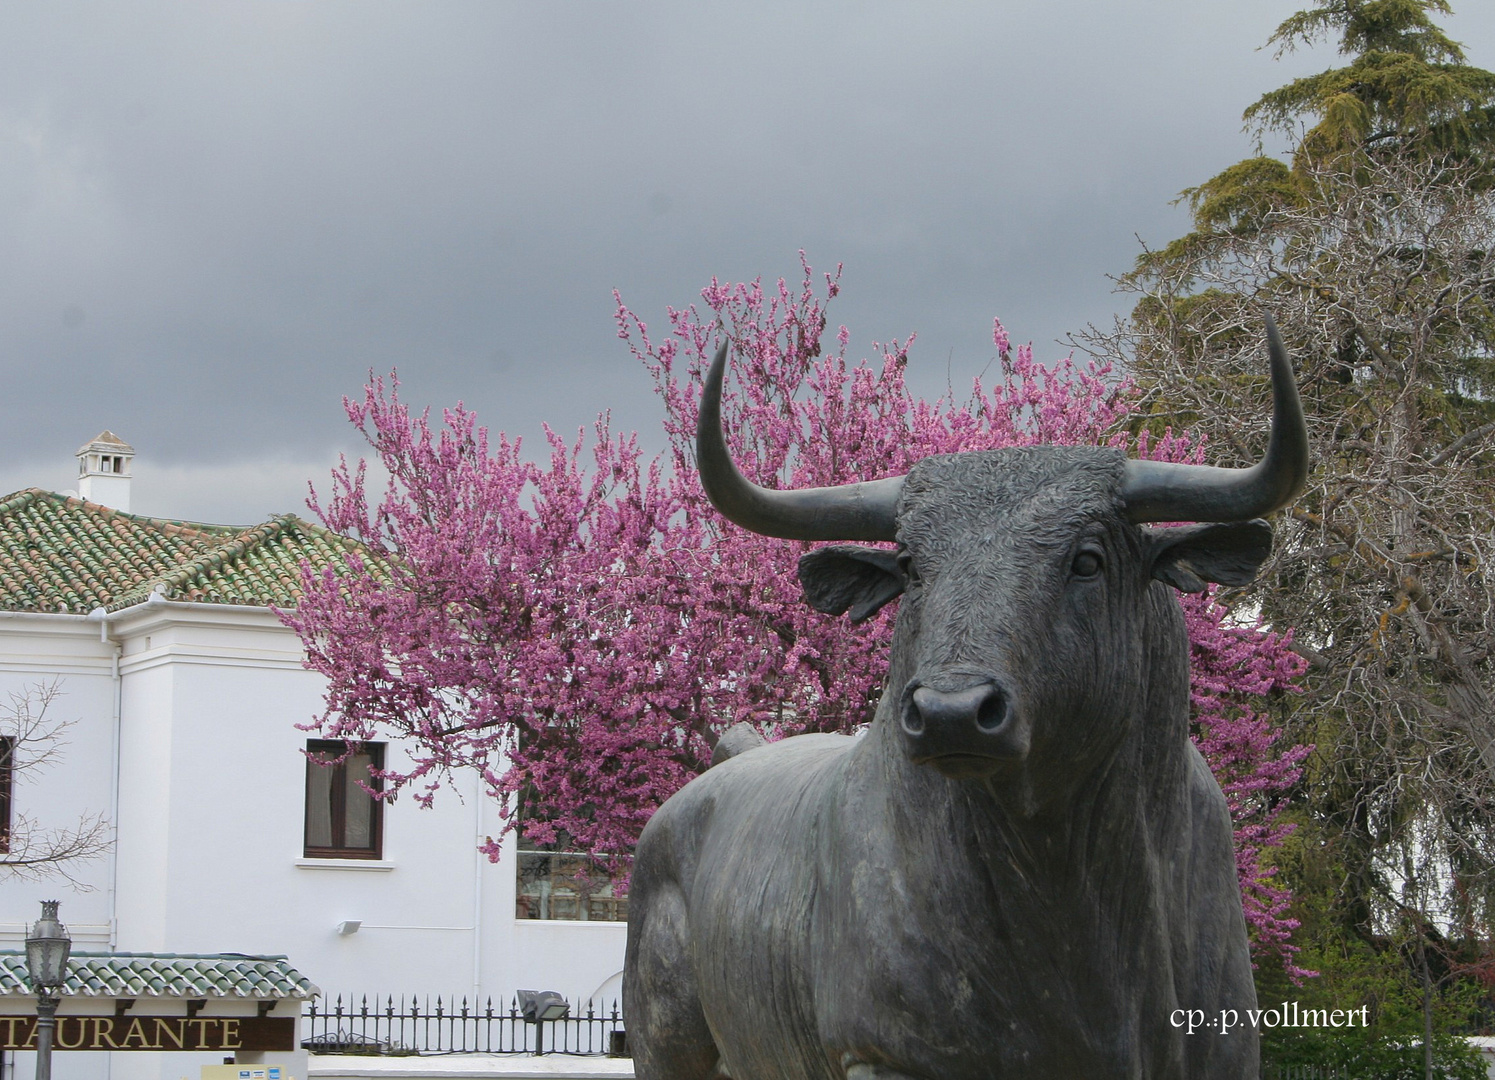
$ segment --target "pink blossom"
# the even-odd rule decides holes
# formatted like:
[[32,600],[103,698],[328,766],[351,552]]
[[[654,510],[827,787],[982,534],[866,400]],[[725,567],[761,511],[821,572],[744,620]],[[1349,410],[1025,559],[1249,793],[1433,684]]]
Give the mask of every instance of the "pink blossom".
[[1010,353],[1010,341],[1008,333],[999,318],[993,317],[993,341],[998,351],[999,355],[1005,358]]
[[[508,814],[523,796],[523,830],[532,841],[566,841],[602,855],[627,853],[653,810],[706,765],[715,737],[731,723],[749,721],[773,738],[809,731],[850,732],[871,721],[886,672],[894,604],[862,626],[818,614],[803,603],[793,567],[809,544],[757,536],[726,524],[705,500],[694,466],[694,429],[703,371],[723,331],[733,342],[732,374],[722,403],[731,447],[745,473],[769,487],[825,485],[902,473],[926,455],[1039,443],[1126,445],[1127,385],[1104,366],[1037,362],[1028,344],[1013,351],[1002,323],[993,321],[1001,375],[991,386],[975,380],[965,400],[914,401],[903,383],[912,337],[874,345],[874,359],[851,364],[845,327],[827,339],[826,303],[838,293],[840,269],[823,277],[823,293],[802,253],[800,283],[708,284],[697,307],[667,310],[667,330],[658,337],[617,298],[617,331],[652,378],[663,405],[668,448],[662,460],[644,461],[634,437],[613,435],[605,418],[569,439],[547,429],[544,460],[532,461],[503,433],[494,440],[460,404],[444,412],[438,428],[401,402],[396,378],[374,379],[345,409],[391,477],[382,498],[367,492],[364,464],[335,469],[329,494],[310,503],[328,527],[361,541],[386,564],[384,576],[305,575],[303,602],[285,617],[306,642],[310,665],[327,677],[326,711],[314,727],[329,738],[402,738],[414,764],[384,773],[386,795],[406,790],[428,804],[455,769],[475,769]],[[1273,881],[1266,853],[1286,835],[1276,811],[1307,750],[1283,748],[1260,706],[1266,696],[1289,688],[1302,669],[1282,636],[1229,623],[1221,606],[1206,596],[1184,601],[1193,647],[1197,738],[1231,802],[1246,911],[1259,952],[1276,954],[1292,969],[1288,893]],[[1172,435],[1133,448],[1142,455],[1189,460],[1199,447]]]

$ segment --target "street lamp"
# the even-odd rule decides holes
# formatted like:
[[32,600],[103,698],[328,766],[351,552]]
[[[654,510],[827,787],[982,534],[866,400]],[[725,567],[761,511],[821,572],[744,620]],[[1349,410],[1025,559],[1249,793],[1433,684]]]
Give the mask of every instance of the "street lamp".
[[42,901],[42,917],[34,925],[26,941],[26,962],[32,988],[37,997],[37,1051],[36,1080],[51,1080],[51,1053],[59,999],[55,995],[59,993],[65,981],[71,941],[66,928],[58,919],[59,900]]

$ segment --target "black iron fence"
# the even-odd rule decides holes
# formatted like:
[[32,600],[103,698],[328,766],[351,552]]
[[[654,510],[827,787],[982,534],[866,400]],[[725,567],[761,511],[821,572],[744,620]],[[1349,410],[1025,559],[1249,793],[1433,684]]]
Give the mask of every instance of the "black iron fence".
[[467,1053],[542,1053],[627,1055],[620,1004],[591,1002],[571,1008],[568,1016],[554,1020],[527,1023],[515,998],[506,1007],[496,1007],[491,997],[481,1004],[466,997],[373,997],[338,996],[333,1000],[311,1000],[303,1014],[303,1048],[315,1053],[395,1055]]
[[1350,1080],[1350,1074],[1339,1068],[1313,1065],[1282,1065],[1278,1066],[1268,1066],[1264,1071],[1265,1080]]

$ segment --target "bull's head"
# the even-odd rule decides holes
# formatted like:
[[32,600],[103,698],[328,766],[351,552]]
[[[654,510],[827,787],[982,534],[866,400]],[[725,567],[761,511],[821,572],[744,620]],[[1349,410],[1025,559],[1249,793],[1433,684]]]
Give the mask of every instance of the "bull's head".
[[[1308,467],[1306,429],[1291,366],[1274,323],[1266,320],[1275,403],[1267,455],[1256,465],[1240,470],[1129,459],[1118,451],[1099,447],[1034,447],[924,458],[906,475],[830,488],[780,491],[762,488],[743,477],[731,459],[720,422],[720,397],[728,349],[722,345],[708,374],[697,430],[697,456],[704,488],[715,506],[739,525],[761,534],[803,540],[898,541],[898,551],[842,545],[812,551],[799,562],[808,601],[819,610],[865,620],[892,599],[906,594],[889,686],[899,680],[897,719],[908,756],[954,778],[984,777],[1088,726],[1096,738],[1119,717],[1116,687],[1137,683],[1147,645],[1139,628],[1153,579],[1189,592],[1211,583],[1246,585],[1270,550],[1271,528],[1258,517],[1286,505],[1303,487]],[[1139,524],[1163,521],[1210,522],[1188,527],[1141,529]],[[1034,730],[1037,715],[1056,721]]]

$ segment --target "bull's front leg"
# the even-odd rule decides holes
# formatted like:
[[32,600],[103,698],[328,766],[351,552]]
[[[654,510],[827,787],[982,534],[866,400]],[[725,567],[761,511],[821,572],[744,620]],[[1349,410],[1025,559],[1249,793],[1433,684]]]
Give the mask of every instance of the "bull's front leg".
[[683,897],[675,881],[652,882],[646,874],[637,875],[632,897],[624,983],[624,1003],[634,1048],[635,1067],[640,1080],[708,1080],[725,1075],[719,1067],[719,1054],[703,1014],[690,959],[689,919]]

